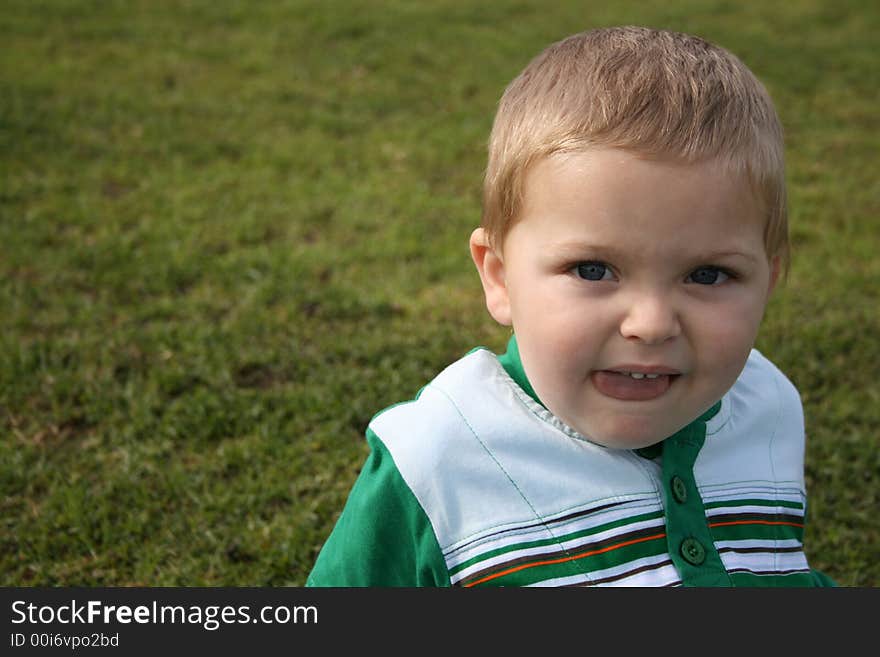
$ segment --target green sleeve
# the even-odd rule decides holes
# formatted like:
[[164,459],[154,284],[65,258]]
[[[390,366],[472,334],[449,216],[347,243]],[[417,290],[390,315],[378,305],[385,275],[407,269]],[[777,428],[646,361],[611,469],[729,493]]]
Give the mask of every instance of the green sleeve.
[[339,587],[390,586],[416,587],[450,586],[448,571],[429,519],[399,472],[390,454],[377,436],[368,429],[367,438],[371,451],[334,528],[321,550],[305,586]]

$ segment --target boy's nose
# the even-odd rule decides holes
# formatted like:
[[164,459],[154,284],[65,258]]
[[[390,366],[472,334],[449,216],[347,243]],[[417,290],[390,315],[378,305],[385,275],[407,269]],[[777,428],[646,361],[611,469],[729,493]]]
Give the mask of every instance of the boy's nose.
[[681,331],[678,314],[669,299],[657,294],[642,294],[632,298],[627,311],[620,325],[620,333],[625,338],[642,342],[646,344],[659,344],[679,335]]

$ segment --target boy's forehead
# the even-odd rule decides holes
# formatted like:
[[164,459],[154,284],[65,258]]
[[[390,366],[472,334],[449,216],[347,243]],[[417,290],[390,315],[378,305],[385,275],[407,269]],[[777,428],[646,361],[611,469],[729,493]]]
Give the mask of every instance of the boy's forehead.
[[733,162],[719,158],[710,158],[692,161],[672,155],[645,154],[618,148],[606,148],[600,147],[567,152],[561,152],[540,158],[529,166],[524,176],[523,193],[523,213],[528,213],[532,205],[543,203],[557,204],[567,199],[560,192],[576,192],[596,198],[629,203],[636,188],[649,187],[653,193],[645,202],[666,200],[675,201],[679,192],[689,193],[694,185],[700,184],[704,186],[697,198],[708,201],[724,196],[725,200],[750,208],[759,204],[760,198],[742,167]]
[[[637,172],[644,172],[653,168],[740,176],[742,168],[734,158],[716,156],[708,157],[691,157],[678,153],[645,151],[626,146],[598,144],[591,145],[586,144],[578,147],[556,151],[533,159],[525,171],[526,177],[539,168],[554,170],[580,171],[586,173],[599,168],[618,167],[620,172],[632,171]],[[639,167],[640,164],[654,165],[654,167]]]
[[[557,242],[560,249],[577,250],[579,243],[590,240],[594,230],[607,234],[619,224],[642,233],[674,229],[679,232],[678,240],[713,230],[732,238],[739,234],[763,233],[763,216],[757,196],[743,173],[735,171],[716,160],[686,162],[680,159],[647,157],[617,149],[594,149],[576,153],[559,154],[542,159],[533,166],[526,177],[521,211],[507,234],[523,221],[530,222],[540,232],[535,237],[545,243]],[[659,240],[667,235],[657,234]]]

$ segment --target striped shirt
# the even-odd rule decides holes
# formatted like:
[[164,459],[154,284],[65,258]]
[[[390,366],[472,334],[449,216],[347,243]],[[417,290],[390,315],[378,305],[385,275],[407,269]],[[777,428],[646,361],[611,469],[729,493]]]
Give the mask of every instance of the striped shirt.
[[705,414],[652,449],[635,451],[607,448],[588,441],[541,406],[523,375],[514,337],[502,358],[480,347],[445,369],[412,400],[375,415],[366,433],[372,451],[306,583],[311,586],[809,586],[816,581],[803,551],[806,496],[803,475],[804,437],[803,416],[799,394],[785,376],[755,349],[733,388]]

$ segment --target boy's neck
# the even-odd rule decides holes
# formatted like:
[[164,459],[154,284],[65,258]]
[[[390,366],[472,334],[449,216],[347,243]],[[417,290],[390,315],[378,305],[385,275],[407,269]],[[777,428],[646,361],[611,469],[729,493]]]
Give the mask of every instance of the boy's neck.
[[507,351],[497,358],[509,376],[535,401],[546,408],[537,395],[530,383],[523,368],[516,339],[516,335],[512,334],[507,345]]

